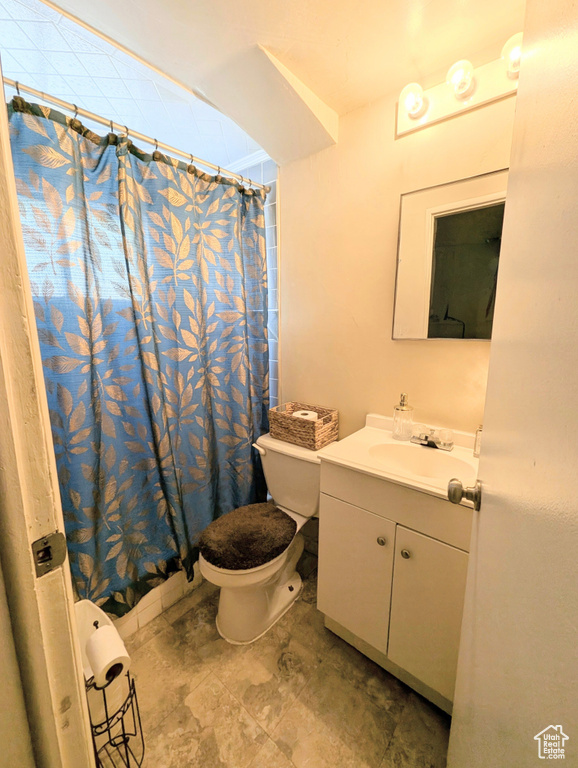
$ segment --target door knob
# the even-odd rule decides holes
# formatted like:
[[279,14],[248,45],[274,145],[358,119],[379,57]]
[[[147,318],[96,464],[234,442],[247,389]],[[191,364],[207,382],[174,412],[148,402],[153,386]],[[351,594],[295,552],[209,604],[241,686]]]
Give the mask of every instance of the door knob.
[[404,559],[408,559],[412,556],[411,555],[410,551],[406,549],[402,549],[401,551],[401,555]]
[[447,491],[448,499],[455,504],[459,504],[463,498],[473,502],[475,511],[480,511],[482,490],[481,482],[477,479],[473,487],[464,488],[461,481],[456,478],[452,478],[449,482]]
[[385,537],[381,536],[377,537],[377,543],[381,546],[385,546],[387,542]]

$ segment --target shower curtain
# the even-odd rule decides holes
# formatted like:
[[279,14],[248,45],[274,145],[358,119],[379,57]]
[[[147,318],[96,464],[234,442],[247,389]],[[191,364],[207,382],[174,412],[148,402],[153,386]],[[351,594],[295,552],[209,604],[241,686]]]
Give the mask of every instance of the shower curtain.
[[119,616],[127,612],[144,594],[182,566],[191,579],[199,533],[216,517],[238,506],[264,499],[264,483],[252,443],[267,427],[268,391],[267,297],[263,207],[265,195],[218,176],[214,177],[154,151],[153,156],[139,151],[126,136],[93,134],[75,119],[16,97],[9,106],[12,150],[27,260],[41,349],[73,579],[77,593]]

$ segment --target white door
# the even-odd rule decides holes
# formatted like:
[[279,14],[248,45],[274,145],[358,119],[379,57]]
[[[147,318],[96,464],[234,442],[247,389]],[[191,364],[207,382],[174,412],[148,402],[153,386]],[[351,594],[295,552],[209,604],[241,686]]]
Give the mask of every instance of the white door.
[[578,471],[578,19],[578,4],[563,0],[528,0],[504,227],[497,301],[493,332],[482,452],[479,475],[483,483],[482,508],[475,517],[448,763],[449,768],[525,768],[539,764],[539,740],[533,738],[549,726],[561,726],[566,753],[560,764],[578,766],[578,503],[576,478]]
[[387,654],[389,659],[450,701],[453,700],[468,561],[468,554],[459,549],[398,525],[396,535],[391,613]]
[[[71,580],[67,562],[42,576],[37,576],[31,544],[56,530],[64,530],[38,342],[25,261],[9,142],[6,109],[0,110],[0,554],[16,654],[26,705],[32,747],[37,768],[89,768],[94,765],[78,645],[75,639]],[[0,720],[8,722],[13,713],[10,698],[2,696],[0,700]],[[6,756],[3,742],[0,746],[0,765]]]
[[0,656],[2,667],[2,709],[0,713],[0,743],[2,747],[2,755],[0,759],[0,765],[12,766],[19,768],[35,768],[30,734],[14,641],[1,566],[0,567]]

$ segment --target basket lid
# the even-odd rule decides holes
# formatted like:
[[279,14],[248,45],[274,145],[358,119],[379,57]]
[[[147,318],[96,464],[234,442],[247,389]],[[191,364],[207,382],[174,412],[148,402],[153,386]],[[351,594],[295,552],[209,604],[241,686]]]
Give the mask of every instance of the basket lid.
[[310,462],[320,464],[319,451],[309,449],[281,440],[271,437],[270,432],[259,437],[256,442],[262,448],[284,454]]

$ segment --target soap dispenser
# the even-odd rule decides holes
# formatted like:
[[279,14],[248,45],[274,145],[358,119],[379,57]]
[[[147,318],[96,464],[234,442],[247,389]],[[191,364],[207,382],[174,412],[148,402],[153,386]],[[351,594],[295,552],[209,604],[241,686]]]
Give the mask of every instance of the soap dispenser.
[[410,439],[412,434],[413,416],[413,407],[408,405],[408,397],[406,393],[402,393],[400,397],[400,403],[394,407],[393,420],[393,429],[392,436],[394,439],[406,441]]

